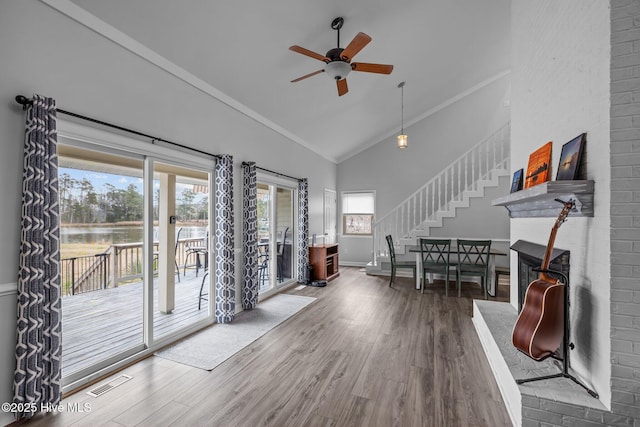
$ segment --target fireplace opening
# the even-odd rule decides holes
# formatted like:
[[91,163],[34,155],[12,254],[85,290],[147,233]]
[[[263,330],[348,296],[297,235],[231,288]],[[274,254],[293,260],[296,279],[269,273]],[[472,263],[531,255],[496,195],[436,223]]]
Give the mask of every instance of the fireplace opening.
[[[540,268],[546,250],[546,246],[522,240],[518,240],[510,248],[518,253],[518,313],[521,311],[528,285],[533,281],[537,279],[540,273],[533,269]],[[570,251],[561,249],[554,248],[551,255],[550,264],[549,269],[560,272],[569,277],[569,267]]]

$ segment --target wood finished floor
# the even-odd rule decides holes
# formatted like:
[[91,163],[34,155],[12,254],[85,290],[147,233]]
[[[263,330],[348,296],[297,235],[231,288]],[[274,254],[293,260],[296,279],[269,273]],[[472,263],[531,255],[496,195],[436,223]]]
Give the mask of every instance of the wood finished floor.
[[[411,278],[399,278],[393,288],[388,287],[388,278],[368,276],[356,268],[342,268],[340,277],[324,288],[307,287],[290,293],[318,297],[317,301],[265,335],[210,372],[155,357],[148,358],[122,371],[135,378],[95,399],[81,391],[66,398],[62,405],[90,403],[91,412],[39,415],[19,425],[46,426],[279,426],[510,426],[511,422],[471,321],[472,298],[481,298],[480,288],[470,283],[463,285],[463,297],[458,299],[451,285],[449,298],[445,297],[442,283],[427,288],[424,294],[414,289]],[[498,299],[506,300],[508,292],[500,285]]]

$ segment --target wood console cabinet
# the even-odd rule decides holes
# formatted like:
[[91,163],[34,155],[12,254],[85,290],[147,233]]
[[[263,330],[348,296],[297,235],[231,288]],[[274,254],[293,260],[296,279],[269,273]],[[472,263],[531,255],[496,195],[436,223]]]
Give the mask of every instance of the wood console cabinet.
[[313,275],[312,280],[325,280],[329,281],[339,276],[338,244],[322,244],[324,245],[309,246],[309,254],[310,262],[313,267]]

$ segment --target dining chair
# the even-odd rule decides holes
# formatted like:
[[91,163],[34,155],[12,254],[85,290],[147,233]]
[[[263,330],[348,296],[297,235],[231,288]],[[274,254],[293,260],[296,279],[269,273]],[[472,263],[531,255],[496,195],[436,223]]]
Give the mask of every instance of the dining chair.
[[391,264],[391,275],[389,285],[390,287],[395,279],[396,273],[397,268],[413,269],[412,270],[414,281],[416,276],[416,265],[415,261],[397,261],[396,258],[394,245],[393,240],[391,235],[387,235],[386,239],[389,249],[389,253]]
[[489,262],[491,240],[473,240],[457,239],[458,261],[456,268],[456,277],[458,296],[461,297],[461,277],[463,273],[469,276],[476,276],[481,278],[480,284],[484,291],[485,299],[489,298],[487,292],[488,292]]
[[450,253],[451,239],[437,239],[419,238],[422,264],[422,278],[421,291],[423,294],[426,283],[426,273],[439,273],[444,275],[445,285],[445,295],[448,296],[448,292],[450,268]]

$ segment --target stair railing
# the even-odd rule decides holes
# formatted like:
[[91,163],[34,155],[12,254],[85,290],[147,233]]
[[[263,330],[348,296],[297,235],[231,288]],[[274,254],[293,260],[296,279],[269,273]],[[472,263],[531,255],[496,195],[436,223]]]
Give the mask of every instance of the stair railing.
[[479,190],[479,182],[489,178],[492,171],[497,170],[508,170],[510,154],[510,123],[507,123],[495,132],[472,147],[402,202],[394,209],[375,222],[373,229],[373,265],[377,263],[377,256],[389,256],[385,236],[391,234],[396,243],[402,238],[407,237],[411,231],[417,228],[426,221],[436,219],[437,213],[448,209],[451,202],[463,200],[465,193]]

